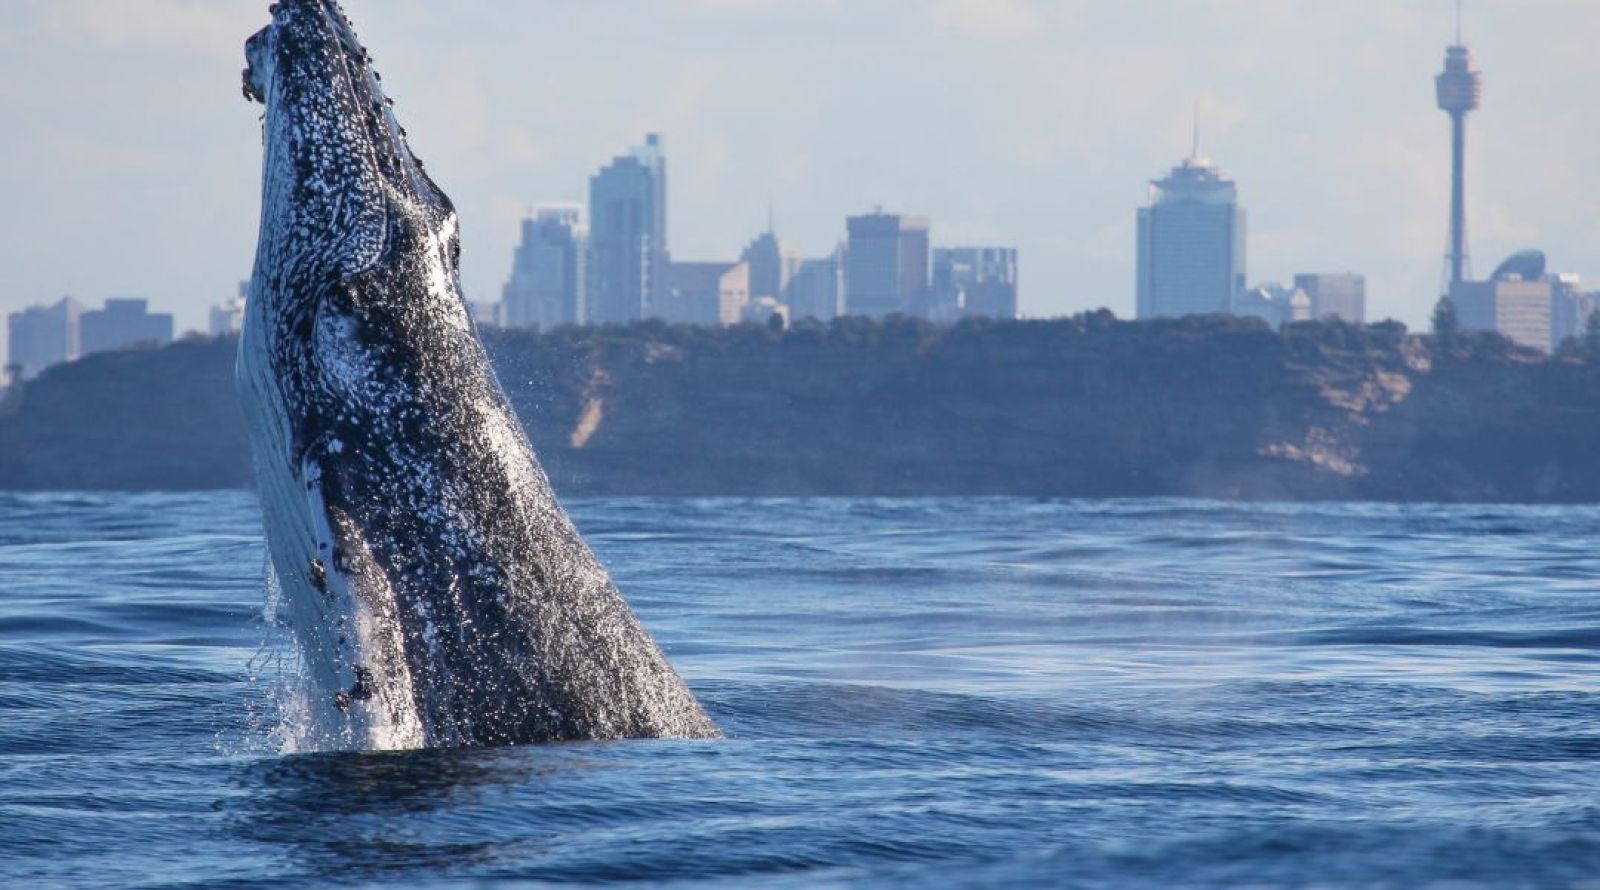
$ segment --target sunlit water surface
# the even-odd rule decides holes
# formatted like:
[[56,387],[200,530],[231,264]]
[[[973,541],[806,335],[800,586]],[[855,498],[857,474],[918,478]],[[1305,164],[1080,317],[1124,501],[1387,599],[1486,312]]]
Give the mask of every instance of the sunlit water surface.
[[469,886],[614,881],[735,886],[1600,886],[1600,535],[1600,509],[982,500],[589,500],[568,505],[635,608],[730,737],[716,743],[642,742],[379,754],[304,755],[277,750],[283,631],[263,620],[262,549],[255,502],[245,493],[183,496],[0,496],[0,886]]

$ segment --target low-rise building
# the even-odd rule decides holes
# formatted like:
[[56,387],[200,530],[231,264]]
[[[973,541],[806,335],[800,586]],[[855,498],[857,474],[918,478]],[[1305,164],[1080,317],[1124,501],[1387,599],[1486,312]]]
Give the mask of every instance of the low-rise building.
[[242,328],[245,306],[248,295],[249,281],[239,283],[238,295],[220,304],[213,305],[209,311],[208,333],[215,337],[239,333]]
[[1553,332],[1552,317],[1553,287],[1548,279],[1525,280],[1518,278],[1504,278],[1485,281],[1463,281],[1451,285],[1449,296],[1455,307],[1460,326],[1463,330],[1496,331],[1520,345],[1547,352],[1551,349]]
[[170,314],[148,312],[148,300],[141,298],[115,298],[106,300],[102,309],[81,312],[79,319],[79,337],[80,355],[144,346],[164,346],[172,341],[174,334],[174,317]]
[[1294,279],[1294,287],[1305,292],[1309,298],[1311,318],[1319,320],[1340,320],[1355,324],[1364,324],[1366,320],[1366,283],[1363,275],[1348,273],[1334,274],[1297,274]]
[[763,296],[752,299],[746,303],[741,312],[741,322],[770,325],[776,317],[784,328],[790,324],[790,308],[774,297]]
[[51,365],[75,360],[80,354],[80,332],[79,321],[83,306],[69,295],[48,306],[35,306],[10,314],[8,318],[8,355],[14,383],[29,379]]
[[1286,287],[1280,284],[1265,284],[1246,290],[1235,296],[1232,305],[1232,314],[1245,317],[1261,318],[1275,329],[1292,322],[1306,321],[1312,318],[1312,301],[1305,291],[1296,287]]
[[479,327],[505,327],[505,304],[499,301],[467,301],[468,313],[474,324]]
[[930,319],[938,321],[953,321],[962,317],[1016,318],[1018,313],[1017,288],[1017,252],[1014,248],[992,247],[937,248],[933,252],[933,297],[928,314]]
[[1487,281],[1463,281],[1452,284],[1448,296],[1454,304],[1461,328],[1465,330],[1497,331],[1518,344],[1547,352],[1559,345],[1562,340],[1581,331],[1589,316],[1584,307],[1593,304],[1579,290],[1578,276],[1547,274],[1546,256],[1539,250],[1524,250],[1514,254],[1501,263]]
[[750,302],[749,287],[750,265],[744,262],[671,262],[669,266],[668,296],[661,317],[670,322],[707,325],[733,325],[741,321],[746,304]]

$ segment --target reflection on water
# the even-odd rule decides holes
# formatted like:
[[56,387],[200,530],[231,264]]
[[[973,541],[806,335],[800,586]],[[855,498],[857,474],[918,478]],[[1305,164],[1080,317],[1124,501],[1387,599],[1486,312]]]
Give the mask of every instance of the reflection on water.
[[349,877],[426,868],[456,869],[491,860],[502,840],[452,840],[430,831],[431,836],[410,838],[392,831],[395,817],[425,818],[443,812],[470,811],[509,787],[535,786],[554,774],[596,766],[575,748],[550,747],[539,749],[452,750],[296,755],[247,763],[238,773],[241,795],[231,815],[235,829],[244,840],[281,846],[311,874]]
[[258,814],[295,823],[310,817],[381,815],[430,811],[441,805],[472,805],[484,786],[533,781],[539,772],[553,772],[563,767],[551,761],[536,769],[512,749],[484,749],[294,755],[253,762],[241,773],[242,784],[259,804]]

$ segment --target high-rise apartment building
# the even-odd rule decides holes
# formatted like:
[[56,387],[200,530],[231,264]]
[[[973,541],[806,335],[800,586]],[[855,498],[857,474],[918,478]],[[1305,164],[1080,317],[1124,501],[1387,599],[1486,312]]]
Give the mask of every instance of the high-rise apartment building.
[[879,212],[849,218],[845,282],[845,311],[852,315],[883,317],[891,314],[920,312],[929,295],[929,223],[927,219]]
[[80,355],[130,348],[136,346],[161,346],[171,342],[174,334],[174,317],[170,314],[148,312],[148,300],[135,298],[107,299],[102,309],[82,312],[78,319]]
[[64,297],[53,305],[31,307],[8,316],[8,363],[16,371],[13,381],[30,379],[48,366],[74,360],[80,356],[80,338],[79,321],[82,310],[81,303],[70,297]]
[[1245,210],[1239,205],[1235,182],[1222,177],[1217,167],[1197,153],[1151,185],[1149,205],[1137,211],[1137,317],[1142,319],[1229,312],[1235,296],[1245,289]]
[[589,231],[581,222],[581,210],[573,205],[549,205],[537,209],[534,217],[523,221],[520,246],[515,251],[512,273],[502,292],[502,313],[505,326],[515,328],[546,327],[585,322],[589,258]]
[[589,188],[591,277],[587,291],[587,317],[591,322],[626,322],[661,314],[661,306],[666,297],[668,266],[666,161],[659,135],[649,134],[644,145],[614,160],[591,178]]
[[1310,299],[1311,318],[1321,320],[1336,319],[1356,324],[1364,324],[1366,319],[1366,296],[1364,275],[1343,273],[1339,274],[1297,274],[1294,279],[1294,287],[1305,292]]
[[978,316],[1009,319],[1017,317],[1017,250],[1010,248],[941,248],[933,250],[933,310],[929,315],[937,320],[953,320],[957,318]]

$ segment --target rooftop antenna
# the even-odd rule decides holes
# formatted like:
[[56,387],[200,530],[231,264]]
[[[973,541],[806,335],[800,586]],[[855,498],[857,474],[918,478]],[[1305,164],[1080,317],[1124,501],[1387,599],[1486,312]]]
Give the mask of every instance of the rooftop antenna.
[[1462,0],[1456,0],[1455,7],[1455,19],[1456,45],[1462,45]]
[[767,230],[768,234],[775,234],[775,216],[774,203],[769,196],[768,207],[768,223]]
[[1198,161],[1200,157],[1200,104],[1198,99],[1195,99],[1193,109],[1193,130],[1191,160]]

